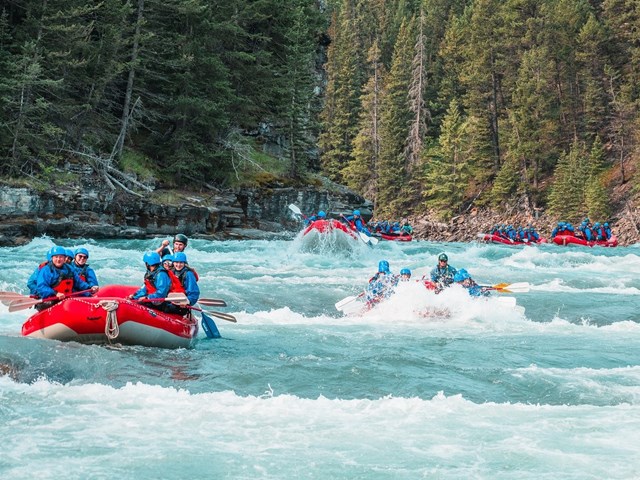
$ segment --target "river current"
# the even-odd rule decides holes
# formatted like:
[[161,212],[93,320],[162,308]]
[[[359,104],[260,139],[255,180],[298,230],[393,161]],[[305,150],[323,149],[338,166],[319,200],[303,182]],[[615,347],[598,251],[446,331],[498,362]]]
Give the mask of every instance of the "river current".
[[[486,245],[477,243],[381,242],[377,245],[322,245],[310,250],[301,238],[290,240],[230,241],[191,240],[185,253],[199,274],[202,297],[225,299],[237,324],[216,320],[222,339],[208,339],[201,331],[193,349],[167,350],[141,347],[99,346],[22,338],[20,326],[34,310],[11,312],[0,305],[0,435],[3,439],[0,479],[165,479],[174,478],[207,479],[640,479],[640,245],[612,248]],[[142,285],[144,251],[156,248],[162,239],[97,241],[39,238],[22,247],[0,248],[0,290],[25,292],[25,282],[52,244],[86,248],[101,284]],[[360,294],[382,258],[389,261],[393,273],[410,267],[414,280],[429,272],[443,250],[454,267],[467,269],[480,284],[530,282],[529,293],[495,294],[487,300],[475,300],[458,286],[435,296],[415,282],[372,311],[345,316],[333,306],[343,298]],[[517,306],[499,297],[514,297]]]

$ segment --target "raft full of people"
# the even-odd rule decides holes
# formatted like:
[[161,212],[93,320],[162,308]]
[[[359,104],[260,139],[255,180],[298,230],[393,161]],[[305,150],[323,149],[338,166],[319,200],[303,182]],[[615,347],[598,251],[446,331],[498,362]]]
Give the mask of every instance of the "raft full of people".
[[[589,218],[585,218],[579,226],[575,227],[569,222],[560,221],[551,233],[549,242],[562,246],[574,245],[587,246],[591,247],[595,246],[614,247],[618,245],[617,237],[613,233],[608,222],[596,222],[592,225]],[[492,243],[498,243],[515,246],[520,245],[535,245],[548,242],[546,238],[541,237],[534,227],[530,224],[526,227],[501,224],[503,225],[496,225],[487,233],[478,233],[478,238],[485,242]]]
[[15,292],[0,292],[0,300],[9,306],[9,311],[17,311],[33,307],[38,311],[25,322],[22,328],[23,336],[89,343],[116,343],[171,348],[190,347],[198,332],[198,323],[192,311],[201,311],[202,327],[209,338],[220,337],[216,324],[209,315],[235,322],[234,316],[214,311],[204,311],[195,305],[227,306],[223,299],[201,299],[197,272],[190,266],[184,250],[189,242],[186,236],[179,234],[174,237],[173,250],[169,249],[167,240],[157,251],[146,252],[142,259],[146,269],[141,287],[122,285],[99,286],[96,274],[88,264],[89,252],[85,247],[73,251],[60,246],[53,246],[47,254],[47,260],[37,266],[27,283],[30,295],[26,296]]
[[[453,285],[458,285],[466,290],[469,295],[474,298],[490,296],[492,291],[511,293],[523,293],[529,291],[529,284],[524,282],[509,284],[504,283],[490,286],[479,285],[463,267],[459,270],[448,264],[448,255],[443,252],[438,255],[437,264],[429,273],[416,281],[423,284],[426,289],[436,294]],[[394,295],[403,282],[411,282],[412,273],[409,268],[402,268],[399,275],[392,274],[388,260],[380,260],[377,271],[369,280],[363,292],[358,295],[347,297],[335,304],[336,309],[347,314],[360,314],[372,309]]]
[[551,233],[551,240],[557,245],[565,246],[570,245],[614,247],[618,245],[617,237],[613,234],[608,222],[596,222],[592,225],[590,219],[586,217],[576,229],[570,222],[559,222]]

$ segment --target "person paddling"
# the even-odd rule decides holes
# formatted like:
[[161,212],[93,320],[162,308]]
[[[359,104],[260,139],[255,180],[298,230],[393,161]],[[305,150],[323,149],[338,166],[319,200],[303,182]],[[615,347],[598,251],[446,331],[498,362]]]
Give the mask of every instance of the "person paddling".
[[39,271],[36,284],[36,295],[40,298],[56,298],[56,300],[41,303],[36,305],[36,309],[41,310],[49,307],[61,300],[73,292],[87,290],[91,290],[91,293],[95,293],[99,288],[97,285],[91,286],[79,277],[77,273],[70,265],[66,263],[67,252],[62,246],[55,246],[51,252],[51,260]]
[[187,265],[187,255],[183,252],[179,252],[173,255],[173,272],[180,282],[189,301],[190,305],[194,305],[197,303],[200,296],[200,290],[197,281],[197,277],[192,268]]
[[[92,287],[99,285],[97,277],[94,270],[89,265],[87,262],[90,254],[86,248],[80,247],[74,251],[74,260],[71,264],[71,267],[76,271],[80,278]],[[91,294],[87,293],[81,296],[88,296]]]
[[304,222],[306,226],[318,220],[326,220],[326,213],[321,210],[317,212],[319,213],[304,218]]
[[469,295],[473,297],[487,296],[491,295],[490,294],[489,290],[479,285],[473,280],[468,272],[464,269],[459,269],[454,276],[454,282],[459,284],[468,291]]
[[160,255],[156,252],[148,252],[144,254],[143,259],[147,270],[144,276],[144,285],[137,291],[127,298],[135,300],[149,300],[149,302],[145,302],[149,307],[169,313],[182,313],[183,309],[172,303],[164,300],[170,292],[184,293],[184,289],[179,280],[172,272],[167,270],[162,266]]
[[392,295],[394,292],[394,287],[397,285],[399,278],[391,273],[390,269],[389,262],[385,260],[381,260],[378,265],[378,270],[371,278],[366,288],[366,293],[367,307],[371,308],[376,304]]
[[454,282],[454,277],[457,271],[456,269],[448,264],[448,256],[443,252],[438,255],[438,264],[431,270],[430,275],[431,280],[436,286],[435,293],[439,293]]

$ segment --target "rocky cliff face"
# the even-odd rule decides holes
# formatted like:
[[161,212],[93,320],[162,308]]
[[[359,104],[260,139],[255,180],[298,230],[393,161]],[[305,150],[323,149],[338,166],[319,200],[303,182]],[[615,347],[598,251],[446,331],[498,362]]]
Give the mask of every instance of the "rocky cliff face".
[[167,191],[157,191],[143,198],[121,191],[107,190],[94,185],[68,185],[51,191],[38,191],[29,188],[0,185],[0,247],[23,244],[38,236],[46,235],[58,238],[142,238],[182,232],[190,236],[203,236],[213,238],[253,238],[270,234],[289,235],[300,229],[299,219],[295,219],[288,205],[294,203],[304,212],[310,214],[322,209],[329,212],[346,213],[355,208],[368,209],[372,206],[358,195],[339,187],[329,190],[310,187],[297,189],[276,186],[271,188],[233,190],[213,193],[202,193]]

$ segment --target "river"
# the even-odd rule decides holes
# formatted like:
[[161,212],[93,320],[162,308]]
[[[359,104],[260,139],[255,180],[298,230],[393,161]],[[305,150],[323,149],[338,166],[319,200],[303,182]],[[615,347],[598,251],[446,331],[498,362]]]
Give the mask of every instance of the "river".
[[[6,373],[0,377],[0,434],[3,439],[0,473],[2,479],[162,479],[167,478],[268,479],[629,479],[640,477],[640,245],[614,248],[559,247],[554,245],[515,247],[474,243],[382,242],[372,248],[360,243],[349,249],[306,250],[301,240],[226,241],[191,240],[185,253],[199,274],[202,297],[225,299],[237,324],[217,320],[222,339],[207,339],[202,331],[193,349],[169,350],[139,347],[81,345],[20,337],[21,325],[34,310],[12,312],[0,305],[0,362]],[[394,273],[407,266],[415,279],[430,270],[442,250],[448,253],[451,266],[466,268],[480,284],[530,282],[531,291],[511,295],[496,293],[489,300],[473,299],[456,286],[437,297],[413,284],[373,311],[344,317],[333,305],[341,299],[360,293],[382,258],[388,260]],[[97,241],[89,240],[55,240],[66,247],[86,247],[101,284],[141,285],[144,270],[142,254],[158,245],[161,239]],[[0,248],[0,290],[24,291],[25,281],[55,241],[39,237],[23,247]],[[497,298],[515,296],[517,307]]]

